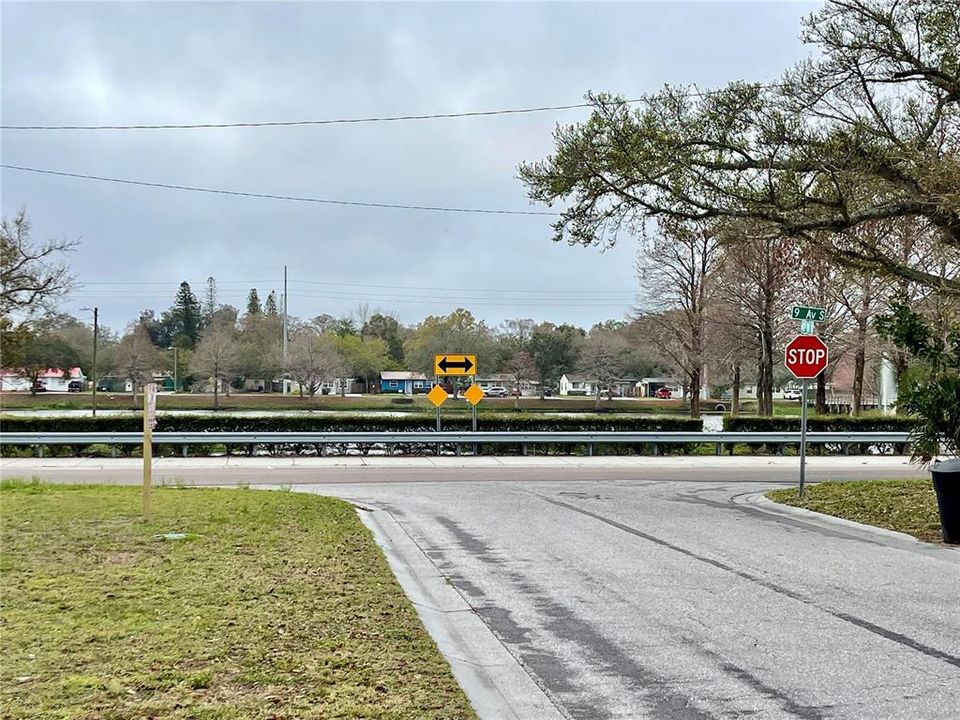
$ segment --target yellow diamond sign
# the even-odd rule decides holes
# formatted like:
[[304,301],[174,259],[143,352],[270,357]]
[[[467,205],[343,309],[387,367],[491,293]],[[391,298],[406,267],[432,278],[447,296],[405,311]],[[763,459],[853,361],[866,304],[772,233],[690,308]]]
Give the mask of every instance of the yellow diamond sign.
[[432,390],[427,394],[427,398],[438,408],[445,402],[449,395],[441,386],[437,385],[432,388]]
[[473,405],[477,405],[482,400],[485,395],[484,391],[476,384],[472,384],[464,393],[464,398]]

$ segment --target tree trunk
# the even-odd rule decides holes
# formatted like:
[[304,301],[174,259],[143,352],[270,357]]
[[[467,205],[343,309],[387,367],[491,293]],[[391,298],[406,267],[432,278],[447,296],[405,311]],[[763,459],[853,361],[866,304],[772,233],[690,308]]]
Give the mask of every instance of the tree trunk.
[[757,391],[758,415],[765,416],[773,416],[773,349],[774,341],[772,328],[768,321],[760,333],[760,346],[761,352],[758,364],[758,384]]
[[741,367],[739,363],[735,363],[733,367],[732,403],[731,412],[733,416],[739,415],[740,405],[741,377]]
[[690,399],[690,417],[695,419],[700,417],[701,405],[700,400],[702,376],[702,366],[698,366],[689,373]]
[[855,416],[860,415],[862,408],[863,384],[864,377],[867,335],[867,323],[865,319],[858,319],[858,325],[856,339],[856,347],[854,361],[853,391],[851,409],[851,414]]
[[824,371],[819,374],[816,379],[816,389],[815,410],[816,414],[822,415],[827,413],[826,400],[826,372]]
[[855,352],[854,365],[853,391],[852,395],[851,414],[857,416],[862,412],[863,381],[865,366],[865,348],[859,346]]
[[215,375],[214,380],[214,393],[215,409],[219,409],[219,380]]

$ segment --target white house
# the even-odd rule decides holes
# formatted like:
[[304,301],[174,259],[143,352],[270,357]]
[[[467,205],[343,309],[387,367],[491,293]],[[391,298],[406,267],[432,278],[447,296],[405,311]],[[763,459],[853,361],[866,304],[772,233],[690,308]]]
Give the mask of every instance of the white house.
[[[82,388],[86,390],[86,378],[81,368],[75,367],[66,370],[50,368],[39,374],[38,380],[47,391],[58,392],[68,392],[70,382],[77,380],[82,383]],[[29,391],[31,384],[30,379],[17,370],[3,369],[0,373],[0,390],[7,391]]]
[[596,392],[597,379],[590,379],[583,375],[573,374],[563,374],[560,379],[559,386],[559,393],[561,396],[576,395],[592,395]]
[[658,390],[665,387],[671,391],[674,397],[681,397],[683,394],[683,385],[681,381],[675,378],[663,377],[647,377],[640,380],[636,385],[640,397],[653,397]]

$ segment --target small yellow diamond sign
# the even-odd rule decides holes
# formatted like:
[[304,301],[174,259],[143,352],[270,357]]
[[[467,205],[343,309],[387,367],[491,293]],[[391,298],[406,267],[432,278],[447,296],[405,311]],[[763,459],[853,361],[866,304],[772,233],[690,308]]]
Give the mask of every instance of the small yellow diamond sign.
[[438,408],[445,402],[449,395],[441,386],[437,385],[432,388],[432,390],[427,394],[427,398]]
[[476,384],[472,384],[464,393],[464,398],[473,405],[477,405],[482,400],[485,395],[484,391]]

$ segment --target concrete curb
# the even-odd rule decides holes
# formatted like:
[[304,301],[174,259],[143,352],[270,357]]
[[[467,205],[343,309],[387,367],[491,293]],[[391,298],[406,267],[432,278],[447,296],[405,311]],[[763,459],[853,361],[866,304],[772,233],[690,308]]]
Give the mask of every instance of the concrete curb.
[[450,665],[454,675],[482,720],[561,720],[564,716],[519,663],[500,642],[469,605],[426,556],[390,513],[380,510],[369,511],[358,507],[358,514],[384,553],[395,576],[414,606],[425,627]]
[[892,545],[907,545],[915,548],[956,551],[953,547],[923,541],[908,534],[858,522],[810,510],[777,503],[765,497],[765,491],[733,498],[733,503],[750,505],[760,510],[774,514],[786,515],[804,519],[813,523],[842,528],[883,540]]

